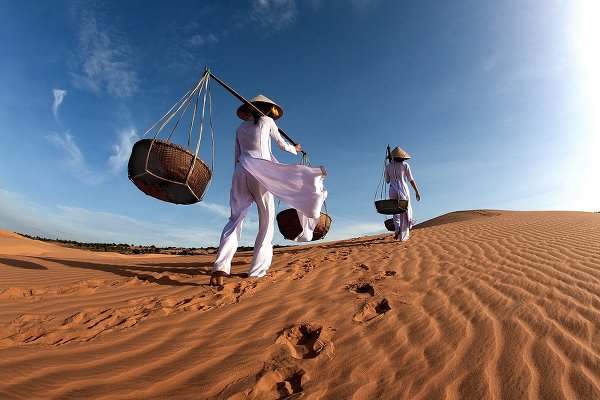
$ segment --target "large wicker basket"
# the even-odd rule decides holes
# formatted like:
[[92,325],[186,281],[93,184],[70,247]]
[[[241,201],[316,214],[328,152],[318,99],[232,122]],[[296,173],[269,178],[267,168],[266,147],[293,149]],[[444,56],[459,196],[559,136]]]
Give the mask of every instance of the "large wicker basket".
[[[279,230],[285,239],[294,240],[303,230],[296,210],[292,208],[281,211],[276,216]],[[312,241],[318,240],[324,238],[328,232],[330,228],[332,220],[327,214],[321,212],[319,222],[313,232],[313,236]]]
[[178,204],[193,204],[201,200],[212,176],[212,172],[207,164],[187,149],[172,143],[153,139],[142,139],[134,144],[128,165],[128,175],[130,179],[141,191],[148,195],[167,202]]
[[388,200],[379,200],[374,202],[377,212],[381,214],[391,215],[404,213],[408,207],[408,200],[386,199]]
[[393,219],[390,218],[385,220],[384,223],[385,226],[388,231],[395,231],[395,227],[394,224]]

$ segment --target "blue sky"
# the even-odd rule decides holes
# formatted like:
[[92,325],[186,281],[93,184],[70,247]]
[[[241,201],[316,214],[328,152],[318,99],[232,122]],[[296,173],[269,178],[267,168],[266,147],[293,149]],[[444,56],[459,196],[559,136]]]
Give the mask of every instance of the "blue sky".
[[[215,136],[215,168],[213,181],[202,203],[180,207],[145,196],[127,178],[126,164],[132,144],[201,76],[205,66],[247,98],[261,93],[277,101],[286,111],[277,124],[307,149],[313,165],[327,166],[328,211],[334,221],[327,240],[382,233],[384,217],[376,213],[372,204],[381,174],[385,145],[400,146],[413,155],[410,163],[423,199],[413,207],[419,222],[454,210],[479,209],[599,211],[600,131],[600,58],[598,45],[600,9],[596,1],[398,1],[368,0],[153,1],[0,1],[0,228],[52,238],[168,246],[215,246],[228,216],[228,194],[233,165],[233,137],[239,122],[234,112],[240,103],[214,81],[211,85]],[[253,210],[246,222],[241,244],[252,245],[257,228],[257,216]],[[298,158],[274,149],[281,162],[300,162]],[[211,142],[203,140],[202,157],[208,156]],[[276,233],[275,244],[289,243]],[[185,135],[173,139],[185,145]]]

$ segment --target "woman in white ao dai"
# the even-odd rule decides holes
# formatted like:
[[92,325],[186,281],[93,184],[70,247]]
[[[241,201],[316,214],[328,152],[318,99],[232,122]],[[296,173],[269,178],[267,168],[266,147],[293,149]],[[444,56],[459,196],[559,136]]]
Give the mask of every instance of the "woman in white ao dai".
[[[250,101],[264,113],[273,117],[252,114],[248,106],[241,106],[238,110],[238,116],[245,119],[236,132],[234,170],[230,195],[231,215],[222,233],[218,252],[210,282],[211,285],[223,285],[223,275],[230,275],[231,262],[239,243],[243,222],[252,204],[256,202],[259,219],[259,228],[254,247],[253,256],[248,275],[252,277],[263,277],[271,264],[273,253],[272,244],[275,214],[274,195],[297,210],[301,220],[307,221],[304,226],[314,227],[320,215],[320,210],[327,193],[323,185],[325,171],[323,167],[310,167],[302,165],[291,165],[278,163],[271,151],[271,138],[282,150],[295,154],[302,149],[300,145],[293,146],[283,140],[273,119],[281,116],[284,112],[279,106],[264,96],[260,95]],[[310,240],[313,231],[301,233]]]
[[406,161],[410,156],[405,151],[397,146],[391,153],[391,162],[385,166],[385,181],[390,184],[389,191],[389,198],[396,199],[409,200],[406,212],[399,214],[393,214],[393,220],[395,229],[394,238],[404,242],[410,238],[410,230],[416,222],[413,216],[413,212],[410,200],[410,195],[408,185],[408,181],[415,191],[415,196],[418,202],[420,199],[420,194],[415,182],[409,165]]

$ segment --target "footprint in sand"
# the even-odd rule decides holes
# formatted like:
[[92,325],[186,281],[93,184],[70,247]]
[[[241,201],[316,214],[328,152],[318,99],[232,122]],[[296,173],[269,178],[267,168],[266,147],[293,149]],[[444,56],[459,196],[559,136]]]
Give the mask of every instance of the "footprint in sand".
[[346,286],[346,290],[359,294],[367,294],[371,296],[371,297],[375,295],[375,290],[373,286],[369,283],[364,282],[360,282],[358,283],[350,284]]
[[5,325],[0,325],[0,344],[8,344],[14,342],[26,344],[34,342],[41,338],[47,334],[47,326],[53,321],[55,317],[46,315],[26,314],[17,318],[12,322]]
[[304,260],[302,261],[295,261],[291,262],[286,266],[291,267],[285,272],[287,273],[286,280],[294,280],[303,279],[305,275],[315,268],[316,268],[316,264],[309,260]]
[[148,284],[148,282],[142,281],[135,277],[125,280],[109,280],[96,278],[74,282],[65,285],[61,285],[42,287],[25,287],[21,286],[15,287],[8,287],[0,293],[0,300],[16,298],[31,298],[35,300],[39,300],[45,297],[67,294],[71,294],[83,296],[92,294],[105,289],[113,289],[122,286],[129,286],[135,284]]
[[353,319],[355,322],[364,323],[370,322],[379,317],[383,316],[387,312],[391,310],[391,308],[387,299],[383,298],[384,299],[374,299],[367,302],[363,304],[361,312],[354,315]]
[[271,398],[282,399],[292,399],[301,397],[303,394],[303,383],[306,379],[306,371],[298,366],[285,366],[267,365],[260,373],[256,386],[250,394],[250,398],[259,399]]
[[308,380],[308,375],[302,365],[310,360],[317,359],[322,353],[332,358],[333,352],[333,344],[331,340],[331,335],[335,328],[326,328],[318,324],[299,323],[289,327],[280,332],[271,350],[272,358],[264,363],[263,367],[256,375],[240,379],[228,385],[229,389],[219,394],[218,398],[226,398],[230,400],[297,399],[305,395],[303,387]]
[[311,359],[316,357],[323,353],[329,356],[333,355],[333,344],[331,340],[331,334],[329,329],[325,329],[323,326],[314,324],[297,324],[282,331],[275,342],[287,346],[290,351],[292,357],[298,359]]
[[213,298],[216,306],[222,306],[231,304],[238,303],[242,297],[252,292],[257,286],[260,282],[256,281],[242,280],[242,281],[235,283],[226,284],[218,288],[217,292]]
[[[108,333],[125,330],[134,327],[142,320],[158,313],[167,315],[179,312],[194,311],[206,311],[212,308],[236,303],[254,291],[259,282],[243,280],[243,281],[224,285],[215,292],[198,293],[182,296],[173,296],[155,297],[147,296],[127,300],[125,307],[92,307],[80,310],[63,319],[58,319],[54,316],[40,315],[23,315],[17,318],[10,323],[0,325],[0,347],[11,345],[45,344],[59,346],[72,342],[86,342]],[[86,287],[90,284],[95,283],[90,281],[80,285]]]

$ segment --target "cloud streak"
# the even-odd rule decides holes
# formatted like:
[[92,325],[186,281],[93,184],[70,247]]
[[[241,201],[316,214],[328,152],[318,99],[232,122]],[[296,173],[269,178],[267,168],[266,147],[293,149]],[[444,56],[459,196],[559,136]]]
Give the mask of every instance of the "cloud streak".
[[229,218],[230,214],[230,208],[219,204],[202,201],[202,202],[198,203],[200,207],[207,210],[216,215],[220,217],[227,218]]
[[248,13],[242,18],[246,18],[258,29],[269,31],[277,31],[285,28],[295,21],[298,12],[296,4],[294,0],[256,0],[251,3],[251,7]]
[[131,49],[124,39],[112,28],[103,24],[100,14],[95,14],[90,3],[85,3],[75,8],[75,16],[80,29],[79,33],[78,48],[75,55],[76,63],[71,73],[75,85],[80,88],[90,90],[97,94],[103,92],[122,98],[131,96],[137,90],[138,84],[137,74],[129,60],[133,59],[134,55]]
[[64,99],[67,94],[67,90],[58,89],[54,89],[53,92],[54,97],[54,101],[52,107],[52,111],[56,120],[58,120],[58,112],[61,105]]
[[31,201],[23,195],[2,189],[0,189],[0,227],[17,232],[54,239],[56,238],[86,242],[119,243],[166,246],[200,247],[218,243],[220,232],[216,232],[195,226],[190,228],[178,227],[170,223],[159,223],[140,220],[126,216],[106,212],[94,211],[82,208],[68,206],[46,207]]
[[67,132],[62,135],[55,133],[50,134],[45,137],[50,143],[63,152],[66,156],[64,163],[66,168],[69,173],[83,183],[94,185],[106,181],[109,177],[103,173],[98,173],[89,168],[81,151],[75,142],[74,137],[69,133]]
[[46,136],[46,139],[56,147],[66,153],[68,157],[66,161],[69,166],[74,167],[80,167],[84,164],[84,159],[82,154],[80,150],[76,144],[73,137],[70,133],[66,132],[62,136],[57,133],[53,133]]
[[113,145],[114,154],[109,157],[108,162],[109,167],[112,173],[116,174],[120,172],[128,162],[133,145],[138,138],[136,130],[132,128],[130,129],[124,130],[119,133],[119,142]]
[[331,217],[336,222],[332,224],[331,229],[326,238],[327,241],[340,240],[357,237],[368,235],[375,235],[387,232],[382,222],[378,223],[359,221],[355,221],[340,217]]
[[99,170],[92,168],[88,165],[82,152],[76,143],[74,137],[68,132],[63,134],[55,133],[44,136],[51,144],[64,154],[66,158],[63,161],[70,174],[84,183],[94,185],[106,181],[111,177],[121,173],[128,162],[133,145],[138,138],[136,130],[132,128],[120,131],[117,143],[113,145],[113,154],[109,156],[106,162],[110,173],[106,173],[106,169]]

